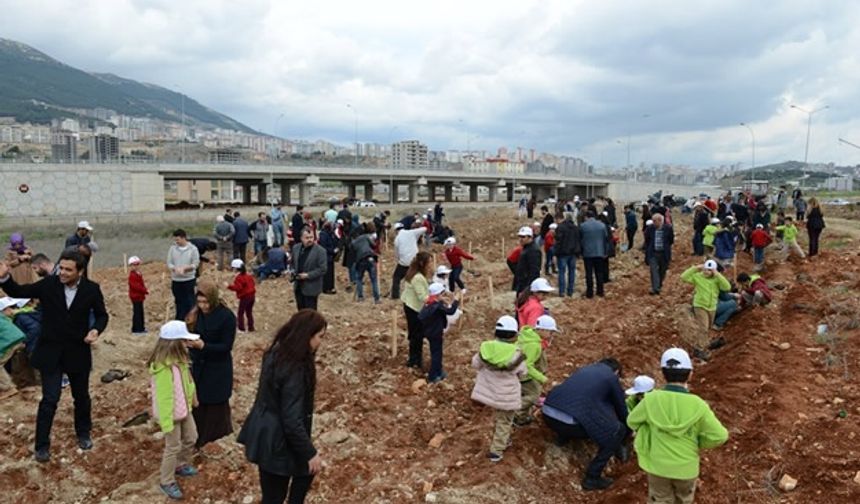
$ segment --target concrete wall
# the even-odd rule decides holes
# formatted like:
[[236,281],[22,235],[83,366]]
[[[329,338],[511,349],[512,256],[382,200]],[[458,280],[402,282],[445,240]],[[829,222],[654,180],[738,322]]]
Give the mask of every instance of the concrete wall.
[[663,191],[663,195],[671,194],[688,198],[703,192],[713,196],[717,195],[719,190],[717,186],[684,186],[654,183],[649,183],[629,181],[620,181],[609,184],[608,191],[606,195],[611,198],[616,202],[624,203],[645,201],[647,197],[661,190]]

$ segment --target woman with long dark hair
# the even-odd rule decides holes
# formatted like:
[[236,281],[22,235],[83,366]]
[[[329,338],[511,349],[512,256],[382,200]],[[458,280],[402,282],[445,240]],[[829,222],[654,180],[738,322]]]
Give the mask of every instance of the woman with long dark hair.
[[422,365],[423,335],[418,317],[419,313],[423,307],[429,295],[429,280],[432,274],[432,257],[430,253],[423,251],[416,254],[408,269],[404,278],[406,284],[401,297],[407,322],[407,332],[409,344],[409,355],[406,366],[420,368]]
[[326,333],[327,323],[324,317],[316,310],[304,309],[297,312],[276,334],[272,343],[264,354],[255,402],[236,440],[245,446],[247,460],[258,465],[263,504],[302,504],[314,478],[322,469],[322,460],[311,440],[315,386],[316,382],[315,353]]
[[818,255],[819,241],[820,235],[825,227],[826,227],[820,205],[816,197],[809,198],[809,214],[807,217],[806,227],[809,235],[809,256],[812,257]]

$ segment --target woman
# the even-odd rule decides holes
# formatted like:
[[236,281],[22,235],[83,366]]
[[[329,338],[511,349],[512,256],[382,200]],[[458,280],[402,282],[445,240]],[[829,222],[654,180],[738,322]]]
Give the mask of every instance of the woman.
[[404,278],[405,282],[405,287],[400,299],[404,304],[404,311],[407,322],[407,332],[409,344],[409,355],[406,367],[415,367],[420,369],[422,365],[423,335],[418,317],[419,313],[423,307],[429,295],[429,286],[428,279],[432,274],[432,257],[430,253],[423,251],[416,254],[408,269]]
[[336,294],[335,281],[335,257],[337,254],[339,242],[333,229],[331,222],[325,221],[323,225],[319,240],[319,245],[323,247],[326,251],[327,257],[327,269],[323,279],[323,293],[328,294]]
[[232,349],[236,332],[236,317],[220,297],[218,287],[213,283],[204,280],[198,284],[196,296],[196,306],[189,314],[186,320],[190,332],[200,335],[200,339],[189,343],[190,353],[192,361],[192,375],[197,388],[199,406],[193,409],[193,415],[198,431],[197,448],[223,437],[233,432],[229,400],[232,394],[233,374]]
[[811,197],[809,200],[808,205],[810,209],[807,218],[806,226],[809,236],[809,256],[811,257],[818,254],[819,240],[821,234],[824,228],[826,227],[820,205],[816,197]]
[[30,263],[33,253],[31,249],[25,245],[23,234],[17,233],[12,233],[10,237],[10,243],[5,258],[10,268],[10,274],[13,280],[19,285],[34,283],[37,279]]
[[297,312],[276,334],[272,343],[263,356],[257,395],[253,406],[236,440],[245,446],[247,460],[258,465],[263,504],[303,503],[314,477],[322,468],[322,460],[311,440],[315,387],[316,381],[315,354],[326,332],[328,322],[316,310],[305,309]]

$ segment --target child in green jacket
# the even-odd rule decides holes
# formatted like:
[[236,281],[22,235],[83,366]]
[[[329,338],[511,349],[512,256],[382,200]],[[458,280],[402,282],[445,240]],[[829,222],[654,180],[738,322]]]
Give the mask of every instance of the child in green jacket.
[[190,357],[186,345],[191,341],[199,339],[199,335],[189,333],[185,321],[171,321],[161,326],[159,339],[147,364],[152,377],[151,382],[153,417],[159,424],[164,435],[165,447],[160,470],[160,488],[169,498],[181,500],[183,496],[174,476],[192,476],[197,474],[197,470],[189,463],[194,445],[197,439],[197,430],[191,411],[197,404],[195,386],[189,370]]
[[715,260],[708,260],[701,266],[692,266],[681,274],[681,280],[694,286],[693,310],[695,325],[694,333],[689,338],[694,348],[693,356],[705,361],[709,360],[709,354],[706,349],[710,342],[709,332],[714,322],[720,291],[731,291],[731,285],[726,278],[717,271],[718,266]]
[[775,230],[782,233],[786,259],[791,253],[798,255],[801,259],[805,258],[805,254],[797,242],[798,228],[794,225],[792,217],[786,216],[784,225],[777,225]]
[[625,401],[628,411],[632,411],[642,400],[644,398],[645,394],[653,390],[655,386],[655,380],[647,375],[638,375],[633,382],[633,386],[625,391],[627,397]]
[[718,218],[714,217],[707,226],[703,229],[703,244],[706,257],[712,257],[714,252],[714,243],[716,234],[719,229],[720,220]]
[[661,389],[648,393],[636,408],[631,411],[627,419],[628,426],[637,433],[634,442],[640,468],[648,474],[648,503],[675,503],[692,504],[700,469],[699,450],[720,446],[728,440],[728,433],[705,401],[689,392],[687,385],[692,374],[692,363],[687,352],[679,348],[672,348],[663,353],[661,360],[662,372],[667,384]]
[[521,328],[518,338],[518,344],[526,358],[526,362],[528,373],[521,383],[522,395],[522,407],[515,417],[514,422],[517,426],[523,426],[531,423],[534,419],[530,412],[539,399],[543,384],[548,380],[545,374],[547,370],[547,362],[544,350],[549,346],[553,333],[558,332],[557,324],[550,315],[542,315],[536,320],[534,328],[525,325]]

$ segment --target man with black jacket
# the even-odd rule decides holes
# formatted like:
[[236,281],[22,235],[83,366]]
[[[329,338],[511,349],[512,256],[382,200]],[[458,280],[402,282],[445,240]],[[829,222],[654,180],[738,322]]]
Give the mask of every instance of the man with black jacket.
[[698,202],[694,205],[693,227],[694,233],[692,242],[693,244],[693,255],[700,256],[704,256],[703,234],[704,228],[710,223],[710,214],[707,208],[702,203]]
[[[56,409],[61,395],[63,373],[68,376],[74,401],[74,423],[79,446],[83,451],[93,448],[91,437],[91,402],[89,394],[89,376],[92,366],[92,356],[91,347],[105,329],[109,318],[99,285],[83,277],[86,262],[84,257],[76,251],[66,251],[61,255],[58,266],[58,275],[49,276],[35,283],[27,285],[18,285],[10,278],[8,265],[0,260],[0,286],[10,297],[39,299],[43,313],[42,334],[32,356],[31,365],[41,371],[42,395],[37,414],[35,442],[35,457],[38,462],[47,462],[50,458],[50,434]],[[90,324],[90,313],[94,316],[94,324]]]
[[303,205],[296,205],[296,211],[291,220],[291,224],[292,244],[294,245],[300,243],[302,230],[305,226],[304,219],[302,215],[304,209]]
[[650,295],[659,295],[661,290],[664,279],[671,260],[671,250],[674,240],[674,232],[672,226],[664,223],[663,215],[657,214],[652,215],[653,225],[646,227],[645,234],[645,257],[650,269],[651,283]]
[[574,221],[574,216],[573,212],[564,212],[564,219],[555,232],[555,247],[558,265],[558,270],[559,296],[563,296],[566,294],[570,298],[573,294],[575,285],[577,257],[581,254],[581,247],[579,231]]
[[540,208],[543,215],[539,233],[542,245],[550,228],[550,225],[555,222],[553,214],[551,213],[546,205],[544,205]]
[[308,228],[303,228],[299,235],[299,241],[292,248],[292,263],[295,285],[294,290],[298,311],[307,308],[316,310],[318,298],[323,289],[323,278],[327,270],[327,255],[325,249],[314,242],[313,232]]
[[522,226],[518,232],[519,242],[522,247],[522,251],[516,265],[514,280],[514,288],[517,294],[530,287],[532,281],[540,277],[542,258],[542,254],[540,248],[534,241],[534,233],[530,226]]

